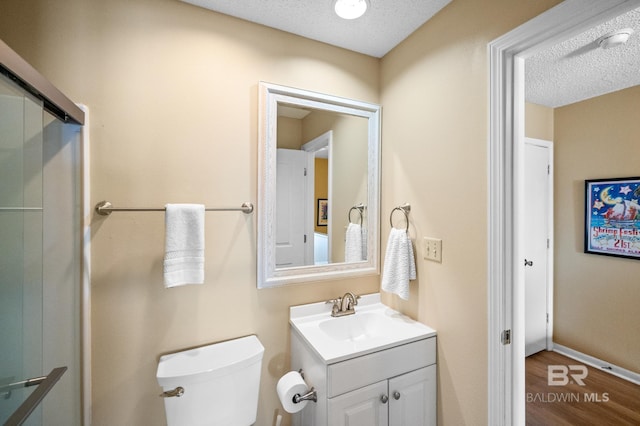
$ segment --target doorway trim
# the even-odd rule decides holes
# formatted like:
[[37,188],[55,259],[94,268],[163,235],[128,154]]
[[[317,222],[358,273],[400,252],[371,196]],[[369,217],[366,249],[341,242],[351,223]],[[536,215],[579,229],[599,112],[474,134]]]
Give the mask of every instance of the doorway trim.
[[[308,153],[307,164],[307,175],[314,177],[311,179],[307,179],[307,204],[308,208],[305,222],[307,225],[306,233],[311,241],[305,248],[309,254],[308,259],[315,261],[315,256],[314,244],[315,238],[315,222],[314,217],[316,204],[315,197],[315,162],[316,154],[324,149],[327,150],[328,169],[327,198],[329,201],[329,208],[331,208],[331,202],[333,194],[333,154],[334,150],[333,145],[333,130],[329,130],[324,133],[307,142],[302,145],[301,149]],[[329,214],[327,226],[327,235],[331,236],[333,228],[332,223],[333,214]],[[327,258],[332,260],[332,240],[328,237],[328,249]]]
[[[625,12],[640,6],[640,0],[567,0],[488,44],[489,63],[488,214],[488,425],[523,425],[525,421],[524,344],[524,267],[521,263],[521,224],[520,213],[523,208],[522,190],[523,177],[524,103],[524,63],[527,56]],[[506,329],[510,331],[510,339],[504,339]]]

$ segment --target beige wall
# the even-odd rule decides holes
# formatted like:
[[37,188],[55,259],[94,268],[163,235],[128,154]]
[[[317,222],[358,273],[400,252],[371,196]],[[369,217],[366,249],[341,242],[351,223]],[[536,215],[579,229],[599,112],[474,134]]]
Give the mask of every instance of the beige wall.
[[[120,206],[161,206],[169,202],[193,202],[216,206],[238,206],[244,201],[256,201],[257,182],[258,84],[260,80],[379,103],[379,60],[220,15],[174,0],[46,1],[4,1],[0,18],[0,36],[75,101],[87,104],[91,108],[92,170],[92,204],[105,198]],[[265,347],[257,426],[270,426],[280,405],[275,394],[276,381],[288,368],[288,306],[333,298],[347,290],[365,294],[378,290],[378,278],[369,277],[257,291],[256,286],[256,217],[236,212],[207,213],[206,283],[201,286],[189,286],[167,290],[162,286],[162,261],[164,238],[164,219],[162,213],[134,212],[92,218],[92,358],[93,377],[92,408],[94,425],[158,425],[164,422],[163,404],[155,377],[158,356],[172,351],[249,334],[257,334]]]
[[[196,202],[225,206],[256,199],[257,133],[257,83],[261,80],[383,104],[382,220],[383,252],[389,227],[387,217],[394,205],[411,202],[411,234],[419,243],[425,235],[443,238],[443,263],[422,262],[422,246],[417,243],[418,281],[412,285],[410,302],[402,303],[388,295],[386,302],[438,329],[438,416],[440,425],[483,425],[487,418],[487,224],[486,211],[488,87],[487,43],[559,2],[555,0],[455,0],[381,61],[202,10],[175,0],[57,0],[4,0],[0,17],[0,36],[73,99],[91,107],[92,169],[92,204],[104,198],[123,206],[161,206],[168,202]],[[162,286],[163,216],[156,213],[117,213],[108,218],[93,218],[92,292],[93,384],[92,401],[93,425],[163,424],[164,414],[154,371],[160,354],[256,332],[265,346],[258,426],[270,426],[279,407],[274,391],[277,380],[288,368],[288,306],[327,299],[349,289],[359,294],[378,290],[378,276],[256,291],[255,217],[234,213],[207,214],[206,285],[165,290]]]
[[554,341],[561,344],[636,372],[640,371],[640,294],[637,278],[640,272],[640,264],[638,260],[583,254],[584,232],[584,180],[591,179],[638,176],[640,122],[637,113],[640,102],[640,86],[556,109],[554,114],[555,130],[555,242]]
[[539,139],[549,141],[553,141],[554,133],[554,109],[549,107],[530,103],[525,103],[525,136],[531,138]]
[[[417,240],[418,284],[412,286],[410,302],[393,303],[438,330],[438,418],[441,425],[470,425],[485,424],[487,416],[487,186],[488,80],[487,43],[554,5],[557,1],[495,1],[455,0],[382,60],[383,147],[382,235],[384,244],[389,227],[387,217],[392,208],[406,201],[411,203],[411,235]],[[423,251],[420,242],[426,235],[443,239],[442,264],[421,260]]]
[[281,116],[279,116],[277,120],[277,147],[279,148],[299,150],[302,143],[302,121],[298,119]]

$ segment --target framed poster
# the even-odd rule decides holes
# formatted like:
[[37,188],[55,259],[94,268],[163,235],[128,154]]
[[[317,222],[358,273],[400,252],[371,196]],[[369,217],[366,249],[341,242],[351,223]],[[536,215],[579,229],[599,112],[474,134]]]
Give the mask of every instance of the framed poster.
[[631,178],[620,178],[589,180],[585,180],[585,237],[584,252],[589,253],[640,259],[640,176]]
[[328,199],[317,199],[317,226],[328,226]]

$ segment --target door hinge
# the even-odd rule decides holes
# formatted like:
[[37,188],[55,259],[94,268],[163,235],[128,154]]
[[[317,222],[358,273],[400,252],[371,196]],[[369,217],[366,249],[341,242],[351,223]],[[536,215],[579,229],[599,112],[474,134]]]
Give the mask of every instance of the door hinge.
[[546,322],[549,323],[549,313],[547,313],[546,316]]
[[501,335],[501,342],[504,346],[505,345],[511,344],[511,331],[510,329],[508,330],[503,330],[502,334]]
[[304,168],[304,176],[307,176],[307,168]]
[[304,243],[308,242],[307,241],[307,236],[308,235],[304,234]]
[[548,165],[547,168],[547,174],[550,175],[550,165]]

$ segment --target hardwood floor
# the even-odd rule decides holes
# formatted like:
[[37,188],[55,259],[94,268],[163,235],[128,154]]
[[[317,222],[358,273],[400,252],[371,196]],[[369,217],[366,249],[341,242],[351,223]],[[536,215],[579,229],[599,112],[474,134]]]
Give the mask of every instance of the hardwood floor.
[[[640,386],[589,366],[584,370],[581,363],[554,352],[542,351],[527,358],[525,363],[526,371],[526,425],[531,426],[591,426],[611,426],[640,425]],[[549,379],[548,365],[565,367],[552,367],[552,377]]]

